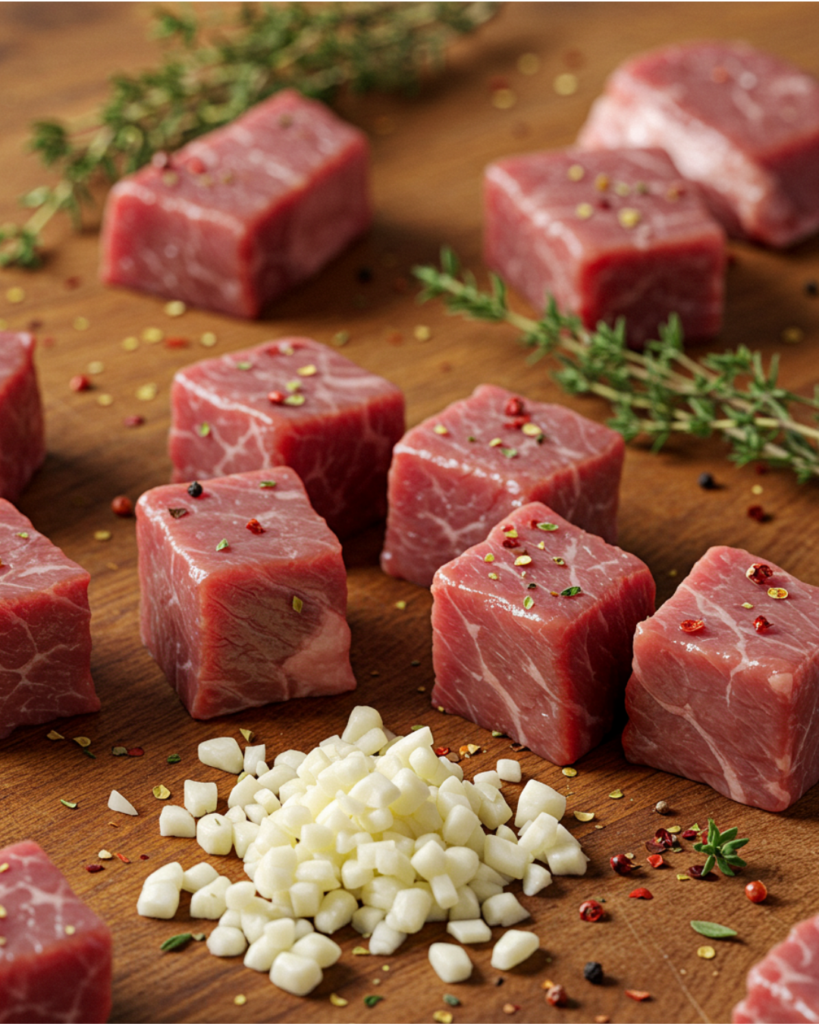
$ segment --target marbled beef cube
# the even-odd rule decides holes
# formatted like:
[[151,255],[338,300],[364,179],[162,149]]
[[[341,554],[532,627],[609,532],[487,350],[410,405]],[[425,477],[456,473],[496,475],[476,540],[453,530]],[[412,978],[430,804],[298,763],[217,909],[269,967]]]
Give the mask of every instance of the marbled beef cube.
[[681,174],[700,184],[713,211],[730,233],[779,247],[789,246],[819,230],[819,81],[782,59],[739,42],[712,41],[669,46],[635,57],[618,68],[609,79],[602,97],[596,101],[577,141],[584,147],[618,149],[625,146],[659,146],[667,151]]
[[74,894],[64,876],[35,842],[25,841],[0,849],[0,904],[5,910],[0,925],[3,944],[0,950],[0,1021],[15,1024],[22,1022],[102,1024],[108,1020],[112,1004],[112,939],[107,925]]
[[763,959],[752,967],[747,976],[748,995],[734,1007],[732,1019],[735,1024],[811,1024],[819,1020],[819,914],[793,926],[785,940],[773,947]]
[[204,719],[294,697],[334,694],[356,688],[349,659],[350,631],[346,621],[346,575],[339,541],[311,507],[300,479],[290,468],[280,467],[210,480],[190,488],[175,483],[143,493],[136,506],[141,594],[141,633],[144,642],[193,718]]
[[100,707],[90,672],[91,640],[88,595],[89,574],[34,528],[29,520],[5,500],[0,499],[0,738],[7,736],[16,726],[37,724],[54,719],[98,711]]
[[578,315],[586,327],[593,328],[602,320],[613,326],[619,317],[626,317],[628,343],[635,348],[658,336],[658,327],[673,313],[679,314],[685,338],[693,340],[711,337],[720,327],[723,310],[725,235],[708,211],[697,187],[683,181],[668,156],[658,149],[587,152],[573,149],[526,154],[499,161],[487,167],[485,182],[485,258],[487,265],[526,297],[540,313],[551,295],[562,312]]
[[432,703],[487,728],[499,730],[557,765],[570,764],[600,742],[613,724],[630,671],[632,641],[636,625],[654,611],[655,584],[648,569],[641,560],[576,527],[539,502],[515,510],[492,529],[486,541],[471,548],[436,572],[432,587],[433,662],[435,675]]
[[238,316],[257,317],[268,302],[313,275],[370,226],[372,216],[368,191],[368,145],[365,135],[320,104],[288,89],[259,104],[238,119],[191,142],[170,157],[160,158],[116,184],[108,196],[102,234],[101,279]]
[[0,496],[15,502],[45,458],[44,429],[40,395],[33,361],[34,339],[30,334],[0,331]]
[[624,441],[615,431],[587,419],[563,406],[531,401],[495,385],[480,385],[469,398],[454,403],[409,431],[395,448],[389,475],[389,511],[381,567],[386,573],[429,587],[436,569],[482,540],[501,517],[531,501],[542,501],[574,523],[611,541],[615,541],[619,485],[624,455]]
[[175,374],[172,392],[172,422],[170,446],[174,481],[201,479],[280,465],[291,466],[301,477],[314,508],[342,538],[384,517],[386,509],[387,476],[393,446],[404,431],[404,397],[398,387],[353,363],[329,347],[307,338],[289,338],[191,365]]
[[633,675],[626,690],[626,708],[630,718],[622,740],[627,759],[705,783],[735,801],[771,811],[785,810],[819,779],[819,731],[812,725],[819,715],[819,588],[802,582],[779,567],[738,548],[715,547],[708,550],[674,594],[653,617],[639,626],[634,644]]

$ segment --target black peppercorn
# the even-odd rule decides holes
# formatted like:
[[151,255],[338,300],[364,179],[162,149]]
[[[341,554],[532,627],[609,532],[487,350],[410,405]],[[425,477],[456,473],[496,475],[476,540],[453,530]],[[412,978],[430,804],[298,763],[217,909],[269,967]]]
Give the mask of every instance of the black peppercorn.
[[805,283],[804,289],[806,294],[810,297],[815,297],[819,296],[819,283],[814,280],[810,280]]
[[601,984],[604,976],[602,965],[598,962],[592,962],[587,962],[584,968],[584,978],[592,984]]
[[190,496],[194,498],[199,498],[203,493],[203,487],[199,482],[195,481],[188,486],[187,491]]
[[717,485],[711,473],[705,472],[698,477],[698,484],[702,489],[711,490],[716,489]]

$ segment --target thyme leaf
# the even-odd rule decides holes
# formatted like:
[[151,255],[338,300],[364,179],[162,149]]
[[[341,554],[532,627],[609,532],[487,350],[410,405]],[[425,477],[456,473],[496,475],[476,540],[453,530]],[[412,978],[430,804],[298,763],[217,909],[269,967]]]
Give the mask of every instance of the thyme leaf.
[[709,819],[707,841],[694,844],[695,851],[707,853],[707,857],[701,874],[706,875],[713,867],[715,862],[724,875],[733,877],[735,873],[733,867],[746,867],[746,862],[737,855],[736,851],[749,842],[749,838],[737,839],[738,828],[734,827],[722,832],[717,827],[713,819]]
[[[558,365],[554,375],[561,388],[573,395],[595,395],[608,401],[614,414],[608,423],[630,442],[639,437],[651,439],[651,449],[658,452],[675,433],[701,438],[717,435],[732,448],[729,458],[740,466],[754,461],[791,470],[801,483],[819,475],[819,388],[811,398],[783,389],[778,383],[778,361],[775,355],[765,367],[761,354],[742,345],[733,350],[694,358],[685,353],[679,318],[673,314],[641,354],[626,347],[624,320],[611,327],[601,322],[594,331],[584,327],[578,317],[561,313],[552,298],[540,320],[530,319],[508,308],[505,286],[497,275],[490,275],[490,290],[481,290],[470,271],[462,271],[456,254],[449,248],[442,249],[439,266],[415,266],[414,274],[423,286],[419,301],[442,298],[449,312],[470,319],[509,324],[520,332],[520,342],[532,351],[530,363],[548,356]],[[793,417],[796,405],[810,410],[811,425]]]
[[29,145],[46,166],[59,172],[57,185],[36,187],[21,198],[21,205],[35,210],[26,224],[0,227],[0,266],[15,265],[32,269],[41,265],[41,231],[58,212],[68,213],[79,228],[84,207],[92,204],[91,186],[101,181],[111,183],[146,164],[156,152],[175,150],[196,137],[230,121],[283,88],[294,87],[307,96],[330,102],[342,91],[416,92],[424,78],[444,67],[446,47],[455,37],[473,32],[492,17],[500,4],[476,0],[461,2],[240,4],[232,20],[204,19],[160,9],[156,14],[156,35],[170,46],[159,67],[135,74],[113,75],[108,101],[97,112],[77,118],[69,127],[53,119],[34,122]]

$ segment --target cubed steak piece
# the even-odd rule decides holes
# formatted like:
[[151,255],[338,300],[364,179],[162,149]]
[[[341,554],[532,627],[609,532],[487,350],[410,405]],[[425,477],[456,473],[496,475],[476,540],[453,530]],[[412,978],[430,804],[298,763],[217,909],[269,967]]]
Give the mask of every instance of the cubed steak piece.
[[712,209],[730,233],[778,247],[789,246],[819,230],[819,81],[785,61],[742,43],[717,41],[668,46],[636,57],[623,64],[610,76],[603,95],[596,101],[577,141],[589,148],[660,147],[666,150],[683,176],[700,184]]
[[389,477],[387,532],[380,565],[386,573],[428,587],[437,569],[486,537],[490,529],[504,516],[531,501],[542,501],[577,525],[612,542],[616,539],[618,496],[624,453],[624,440],[615,431],[587,419],[563,406],[531,401],[495,385],[481,385],[469,398],[453,403],[437,415],[412,428],[395,447]]
[[626,703],[629,721],[622,738],[626,759],[707,784],[731,800],[771,811],[784,811],[819,780],[819,731],[813,725],[819,714],[819,587],[805,584],[779,567],[740,549],[714,546],[700,559],[669,601],[637,629],[634,645],[633,674],[627,686]]
[[515,510],[492,529],[486,541],[471,548],[436,572],[432,587],[433,662],[435,675],[432,703],[489,729],[498,730],[559,766],[572,763],[601,741],[612,726],[630,671],[632,642],[636,625],[654,611],[655,586],[650,571],[640,559],[569,523],[544,504],[534,502]]
[[45,458],[44,428],[40,394],[33,361],[34,339],[30,334],[0,331],[0,497],[15,502]]
[[0,498],[0,738],[8,736],[16,726],[42,723],[58,717],[66,717],[99,711],[100,707],[90,672],[91,640],[88,595],[89,574],[34,528],[29,520],[6,501]]
[[314,508],[342,538],[386,516],[387,476],[393,447],[404,431],[404,399],[401,390],[383,378],[361,368],[332,349],[308,338],[287,338],[221,357],[198,362],[176,373],[173,384],[170,447],[174,481],[190,481],[282,465],[292,467],[302,479]]
[[658,328],[673,312],[679,316],[685,337],[693,341],[714,335],[721,325],[724,289],[725,239],[723,230],[711,216],[697,187],[683,180],[666,154],[660,149],[624,149],[589,152],[573,149],[532,153],[499,161],[487,167],[485,182],[485,262],[541,312],[551,295],[562,312],[576,314],[588,329],[603,321],[613,326],[619,317],[626,317],[626,337],[630,346],[639,348],[649,339],[658,337]]
[[46,1022],[102,1024],[108,1020],[112,1004],[112,939],[107,925],[75,895],[64,876],[35,842],[24,841],[0,850],[0,904],[4,909],[0,925],[3,942],[0,951],[0,1022]]
[[785,940],[770,950],[766,956],[749,971],[747,979],[748,995],[733,1009],[733,1024],[798,1024],[819,1021],[819,915],[795,924]]
[[107,284],[120,284],[237,316],[257,317],[268,302],[313,275],[369,227],[372,217],[368,191],[368,142],[362,132],[341,120],[322,104],[288,89],[255,107],[242,117],[191,142],[172,155],[157,154],[151,164],[117,182],[109,194],[103,223],[101,277]]
[[289,698],[333,694],[356,688],[349,659],[350,631],[346,621],[346,575],[339,541],[311,507],[299,477],[288,467],[277,468],[223,477],[187,487],[175,484],[155,488],[143,494],[136,505],[141,601],[141,633],[144,642],[193,718],[204,719]]

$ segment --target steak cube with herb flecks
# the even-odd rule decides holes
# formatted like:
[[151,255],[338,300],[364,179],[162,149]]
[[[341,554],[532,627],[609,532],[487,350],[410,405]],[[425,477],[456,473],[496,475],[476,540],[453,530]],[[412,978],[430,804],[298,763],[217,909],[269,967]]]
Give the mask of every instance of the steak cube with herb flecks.
[[40,394],[33,361],[34,339],[30,334],[0,331],[0,496],[15,502],[45,458],[44,428]]
[[778,57],[739,42],[705,41],[665,47],[631,58],[612,74],[580,133],[578,144],[595,149],[634,146],[659,146],[666,150],[681,174],[700,185],[711,208],[729,232],[778,247],[789,246],[819,230],[819,80]]
[[785,810],[819,779],[819,733],[814,724],[819,714],[819,588],[802,582],[775,564],[765,562],[744,550],[714,546],[700,559],[669,601],[636,630],[633,671],[625,694],[629,721],[622,739],[627,759],[707,784],[732,800],[771,811]]
[[98,711],[100,707],[90,672],[91,640],[88,595],[89,574],[34,528],[29,520],[5,500],[0,499],[0,738],[8,736],[16,726],[38,724],[60,717],[66,717]]
[[227,125],[195,139],[173,154],[157,154],[151,164],[120,180],[108,195],[102,233],[102,280],[109,284],[120,284],[237,316],[258,317],[265,305],[295,285],[311,277],[369,227],[372,217],[368,189],[368,142],[363,132],[340,119],[325,105],[285,89]]
[[541,312],[552,295],[562,313],[577,315],[588,329],[602,321],[612,326],[624,316],[628,344],[636,348],[658,335],[658,327],[676,312],[686,339],[708,338],[718,331],[722,317],[725,257],[725,233],[709,213],[696,185],[684,181],[663,150],[620,150],[587,152],[573,149],[525,154],[498,161],[487,168],[485,182],[485,262]]
[[587,419],[565,407],[531,401],[494,385],[480,385],[469,398],[453,403],[437,415],[412,428],[395,447],[389,475],[389,511],[381,567],[386,573],[429,587],[436,569],[483,539],[501,517],[531,501],[543,501],[572,522],[613,542],[616,537],[618,493],[624,453],[624,440],[615,431]]
[[404,399],[401,390],[383,378],[360,367],[329,347],[307,338],[287,338],[214,359],[202,360],[178,372],[173,382],[170,445],[174,481],[204,479],[279,465],[291,466],[302,479],[315,511],[326,519],[331,529],[342,538],[385,516],[387,477],[392,449],[404,430]]
[[63,1024],[100,1024],[108,1020],[112,1004],[112,938],[107,925],[74,894],[64,876],[35,842],[25,841],[0,849],[0,904],[4,909],[0,926],[3,942],[0,952],[0,1022],[59,1022]]
[[613,724],[630,671],[632,641],[636,625],[654,611],[655,584],[642,560],[569,523],[544,504],[532,503],[514,511],[493,528],[485,542],[472,547],[437,571],[432,587],[433,664],[436,677],[431,703],[489,729],[498,730],[557,765],[570,764],[600,742]]
[[143,493],[136,506],[141,594],[141,633],[144,642],[193,718],[204,719],[289,698],[333,694],[356,688],[349,659],[350,631],[346,621],[346,575],[339,541],[311,507],[299,477],[287,466],[208,480],[200,489],[172,483]]

